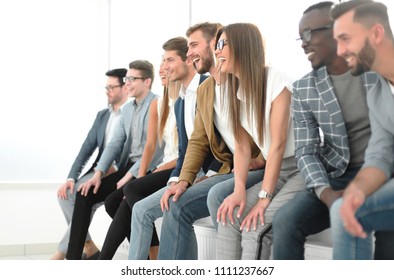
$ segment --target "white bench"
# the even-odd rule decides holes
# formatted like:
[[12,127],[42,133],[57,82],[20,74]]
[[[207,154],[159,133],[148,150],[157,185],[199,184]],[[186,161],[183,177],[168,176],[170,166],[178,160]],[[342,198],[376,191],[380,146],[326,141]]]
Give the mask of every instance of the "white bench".
[[[197,220],[194,224],[194,230],[196,235],[198,246],[198,260],[216,260],[216,232],[210,217]],[[309,236],[305,245],[305,260],[315,260],[332,259],[332,243],[329,229],[315,235]],[[126,239],[119,248],[117,252],[127,258],[129,245],[127,239]],[[160,236],[161,225],[162,217],[156,221],[156,228],[159,235]]]
[[[198,259],[207,260],[211,260],[216,259],[216,232],[213,225],[210,216],[196,221],[194,225],[195,232],[198,244]],[[330,233],[330,228],[324,231],[315,235],[309,236],[305,245],[305,259],[309,260],[316,259],[314,260],[325,259],[332,259],[332,245]]]

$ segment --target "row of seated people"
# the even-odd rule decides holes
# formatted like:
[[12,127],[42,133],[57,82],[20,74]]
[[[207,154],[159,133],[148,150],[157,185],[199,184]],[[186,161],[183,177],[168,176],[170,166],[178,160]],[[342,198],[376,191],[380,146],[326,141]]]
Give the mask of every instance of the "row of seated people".
[[[345,59],[337,54],[337,43],[333,35],[332,2],[319,2],[305,10],[299,24],[302,46],[314,70],[295,82],[285,72],[267,64],[262,36],[258,28],[251,23],[236,23],[223,26],[217,23],[204,22],[191,26],[186,33],[187,39],[180,37],[171,38],[163,44],[164,53],[159,73],[164,89],[163,95],[159,97],[150,91],[154,77],[153,65],[144,59],[131,62],[128,69],[115,69],[107,72],[107,91],[109,108],[99,112],[65,183],[58,191],[58,197],[68,224],[68,228],[53,259],[112,259],[119,245],[127,238],[130,242],[129,259],[197,259],[197,243],[193,227],[195,220],[210,216],[217,233],[216,257],[220,259],[303,259],[305,238],[330,227],[330,218],[336,222],[344,190],[357,174],[363,170],[364,158],[371,136],[371,130],[366,94],[380,79],[376,73],[369,72],[352,76],[352,68]],[[96,209],[103,204],[112,219],[101,251],[94,245],[88,232],[91,219]],[[370,232],[376,236],[375,259],[393,259],[394,234],[388,229],[373,228]],[[79,178],[84,163],[97,147],[99,153],[94,165],[86,174]],[[163,217],[159,243],[154,222]],[[334,257],[343,258],[343,254],[335,254],[335,241],[341,239],[334,233]]]

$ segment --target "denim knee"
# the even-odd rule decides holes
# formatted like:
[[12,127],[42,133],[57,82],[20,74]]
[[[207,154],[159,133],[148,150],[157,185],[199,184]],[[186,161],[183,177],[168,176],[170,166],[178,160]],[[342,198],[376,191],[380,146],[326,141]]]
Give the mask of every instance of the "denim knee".
[[169,206],[169,211],[165,211],[166,216],[169,216],[176,220],[178,220],[181,215],[182,215],[184,206],[180,201],[173,202],[171,197],[168,202]]
[[272,223],[272,229],[275,233],[275,235],[287,234],[287,233],[291,232],[295,232],[295,228],[296,226],[293,221],[294,221],[291,217],[291,212],[295,210],[285,206],[287,206],[288,205],[285,205],[278,209],[274,215]]
[[138,217],[145,216],[146,214],[144,205],[142,200],[138,201],[138,202],[134,204],[132,211],[132,218],[134,218],[134,216]]
[[207,204],[210,214],[216,213],[222,202],[223,201],[220,201],[218,197],[219,193],[217,190],[218,189],[214,187],[210,189],[207,196]]
[[340,198],[333,203],[330,209],[330,213],[331,227],[334,228],[336,227],[334,226],[338,224],[342,224],[342,219],[340,215],[340,209],[342,205],[343,200],[344,199]]

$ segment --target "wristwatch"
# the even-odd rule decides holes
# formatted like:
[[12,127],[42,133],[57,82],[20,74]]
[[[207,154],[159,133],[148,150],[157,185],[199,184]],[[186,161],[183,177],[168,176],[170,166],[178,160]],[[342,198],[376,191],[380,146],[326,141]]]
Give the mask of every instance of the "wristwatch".
[[261,199],[269,198],[267,199],[271,200],[273,199],[273,194],[270,194],[264,190],[262,190],[258,193],[258,197]]

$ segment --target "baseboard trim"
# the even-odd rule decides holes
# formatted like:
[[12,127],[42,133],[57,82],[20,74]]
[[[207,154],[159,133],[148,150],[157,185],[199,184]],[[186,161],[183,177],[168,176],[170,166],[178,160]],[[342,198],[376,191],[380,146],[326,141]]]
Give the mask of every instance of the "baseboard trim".
[[0,245],[0,257],[24,255],[49,254],[54,253],[57,249],[58,244],[56,243],[48,243],[44,244],[29,244],[7,245]]

